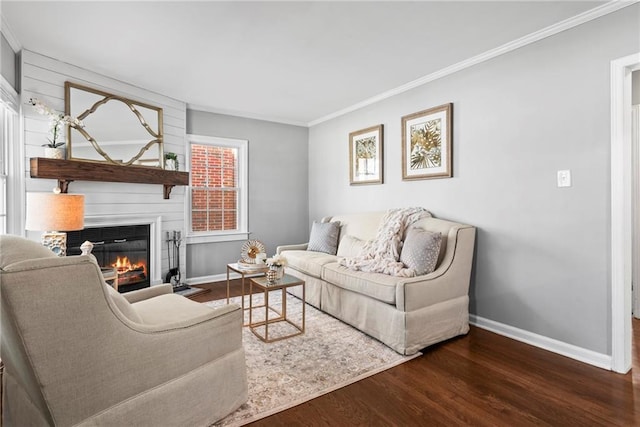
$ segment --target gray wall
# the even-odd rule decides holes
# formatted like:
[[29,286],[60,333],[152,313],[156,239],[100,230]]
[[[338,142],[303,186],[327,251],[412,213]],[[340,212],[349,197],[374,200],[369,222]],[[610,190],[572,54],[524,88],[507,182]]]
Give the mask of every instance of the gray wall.
[[3,77],[9,82],[14,89],[17,89],[16,78],[16,66],[17,62],[15,53],[8,42],[4,36],[0,32],[0,72]]
[[[472,314],[604,354],[611,354],[610,263],[610,61],[640,51],[639,30],[640,6],[635,5],[344,116],[310,128],[309,167],[310,219],[318,219],[325,215],[423,205],[437,216],[477,225],[477,254],[470,293]],[[454,173],[453,179],[401,181],[401,116],[452,101]],[[348,132],[383,123],[385,127],[385,185],[350,186],[348,174]],[[556,188],[556,171],[570,168],[574,185],[569,188]]]
[[[249,228],[252,239],[257,239],[265,243],[268,255],[273,255],[277,245],[307,242],[309,233],[307,160],[308,156],[308,128],[192,110],[187,110],[187,132],[191,134],[242,139],[249,140]],[[239,259],[241,247],[244,241],[234,242],[196,244],[187,246],[187,278],[196,278],[225,273],[227,263],[234,262]]]

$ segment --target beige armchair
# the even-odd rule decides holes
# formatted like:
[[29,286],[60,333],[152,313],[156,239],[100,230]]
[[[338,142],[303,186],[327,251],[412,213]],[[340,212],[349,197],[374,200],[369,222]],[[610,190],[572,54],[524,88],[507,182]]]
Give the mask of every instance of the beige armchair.
[[1,358],[5,365],[3,380],[5,426],[47,425],[180,426],[210,425],[236,409],[247,400],[246,366],[242,341],[242,312],[236,304],[214,309],[174,294],[170,285],[161,285],[122,295],[104,283],[99,268],[92,256],[58,257],[37,243],[14,236],[0,236]]

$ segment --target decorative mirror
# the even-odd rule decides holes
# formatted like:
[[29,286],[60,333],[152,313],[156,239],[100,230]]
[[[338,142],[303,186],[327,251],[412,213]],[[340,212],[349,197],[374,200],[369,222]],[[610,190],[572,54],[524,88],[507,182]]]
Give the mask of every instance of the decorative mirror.
[[67,126],[67,159],[110,163],[120,165],[133,165],[163,168],[163,109],[91,88],[65,81],[65,114],[82,121],[83,127]]

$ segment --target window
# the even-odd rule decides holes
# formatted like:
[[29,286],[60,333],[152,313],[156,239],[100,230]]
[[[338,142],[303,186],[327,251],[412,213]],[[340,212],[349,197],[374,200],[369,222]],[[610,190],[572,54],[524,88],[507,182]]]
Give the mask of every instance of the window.
[[248,209],[247,196],[247,141],[231,139],[189,135],[189,158],[190,174],[189,203],[190,243],[210,241],[243,240],[247,238],[247,213]]
[[[16,197],[15,190],[11,193],[9,186],[9,181],[12,175],[12,167],[10,154],[17,155],[17,150],[11,150],[15,136],[14,130],[16,123],[17,115],[8,102],[1,102],[0,98],[0,234],[11,232],[18,233],[17,226],[10,223],[11,218],[15,222],[20,216],[19,203],[17,198],[13,205],[13,209],[9,213],[8,204],[9,197]],[[15,178],[13,184],[15,186]]]
[[8,154],[8,140],[7,115],[7,110],[5,106],[0,103],[0,234],[5,234],[7,231],[7,190],[8,168],[7,164]]

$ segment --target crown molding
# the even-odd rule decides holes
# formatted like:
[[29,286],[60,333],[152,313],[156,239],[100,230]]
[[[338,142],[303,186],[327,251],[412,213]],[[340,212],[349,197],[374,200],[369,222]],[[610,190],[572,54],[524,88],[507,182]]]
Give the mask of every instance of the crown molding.
[[4,15],[0,15],[0,31],[3,35],[9,44],[12,49],[15,53],[22,51],[22,45],[15,36],[11,28],[6,21]]
[[217,114],[226,115],[251,119],[272,122],[303,127],[308,127],[308,123],[297,121],[265,115],[241,111],[217,108],[187,103],[187,110],[200,111]]
[[572,28],[614,12],[639,2],[640,0],[614,0],[567,19],[522,37],[480,54],[437,71],[393,89],[382,93],[350,106],[307,123],[308,128],[314,126],[392,97],[428,83],[492,59]]

